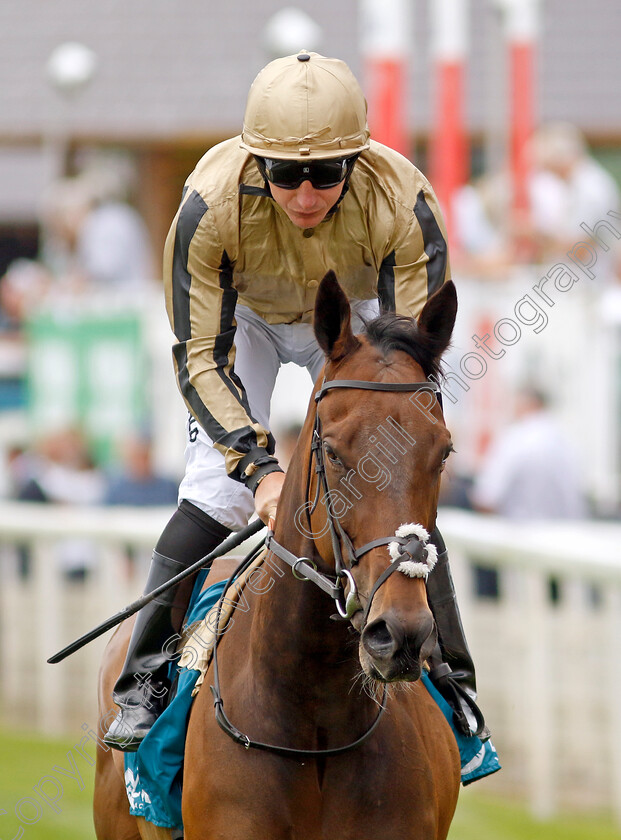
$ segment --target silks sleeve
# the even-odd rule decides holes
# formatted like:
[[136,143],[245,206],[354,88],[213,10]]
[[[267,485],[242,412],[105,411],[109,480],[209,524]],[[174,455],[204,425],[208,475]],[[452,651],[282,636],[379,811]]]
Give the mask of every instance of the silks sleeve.
[[418,317],[427,299],[450,278],[450,271],[446,231],[442,215],[435,194],[426,180],[422,180],[412,208],[402,207],[389,246],[389,250],[381,263],[378,281],[378,294],[383,311],[392,311],[402,315]]
[[212,213],[202,195],[191,186],[187,186],[178,212],[169,231],[164,251],[164,277],[167,311],[176,340],[172,350],[178,385],[188,408],[210,437],[215,447],[224,455],[227,472],[232,478],[243,482],[254,491],[260,478],[269,472],[281,469],[273,456],[274,444],[272,436],[252,416],[243,384],[234,372],[236,323],[234,315],[237,295],[232,283],[234,266],[221,243]]

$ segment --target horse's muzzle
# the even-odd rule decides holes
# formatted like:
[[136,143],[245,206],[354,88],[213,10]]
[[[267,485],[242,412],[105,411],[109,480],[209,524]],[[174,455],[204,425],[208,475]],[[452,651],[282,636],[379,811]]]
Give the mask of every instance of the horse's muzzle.
[[424,610],[408,627],[394,615],[389,612],[382,614],[369,623],[362,631],[360,649],[360,659],[363,669],[367,675],[385,682],[394,681],[416,681],[420,676],[423,662],[431,654],[436,642],[436,629],[432,614],[429,610]]

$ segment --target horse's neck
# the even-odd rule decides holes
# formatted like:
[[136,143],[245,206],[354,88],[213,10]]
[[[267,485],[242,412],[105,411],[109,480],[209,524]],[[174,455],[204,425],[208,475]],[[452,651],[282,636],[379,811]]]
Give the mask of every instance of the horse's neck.
[[[329,595],[313,583],[296,578],[287,564],[271,553],[263,567],[267,575],[263,583],[264,594],[257,594],[254,600],[255,617],[253,621],[251,643],[258,655],[264,656],[269,647],[268,657],[275,663],[280,655],[298,671],[295,679],[299,679],[301,669],[316,679],[349,682],[360,669],[356,653],[356,645],[351,643],[351,629],[349,625],[331,618],[336,612],[336,605]],[[313,557],[313,544],[301,534],[294,524],[296,512],[303,503],[303,495],[295,491],[300,482],[288,481],[291,491],[284,493],[279,504],[275,540],[296,556]]]
[[[243,678],[251,686],[254,698],[269,698],[270,719],[279,720],[279,713],[301,732],[312,730],[329,733],[330,746],[356,740],[377,717],[377,704],[367,691],[358,656],[358,639],[349,623],[330,619],[337,607],[331,597],[312,582],[297,579],[285,562],[270,554],[263,565],[263,578],[258,577],[249,601],[250,610],[242,618],[248,635]],[[296,514],[306,502],[306,476],[309,465],[308,447],[305,453],[300,449],[290,464],[276,519],[275,539],[297,557],[305,556],[320,561],[320,570],[329,575],[330,568],[323,565],[314,544],[296,525]]]
[[[256,589],[253,608],[256,612],[253,630],[259,633],[262,647],[269,638],[271,651],[285,647],[289,660],[295,658],[305,662],[311,669],[315,663],[342,662],[344,658],[343,649],[347,644],[349,631],[343,622],[336,622],[331,617],[336,611],[335,603],[328,594],[311,582],[297,579],[288,565],[271,554],[263,566],[265,575],[261,587],[261,595]],[[299,549],[284,537],[286,548],[297,556],[301,556]]]

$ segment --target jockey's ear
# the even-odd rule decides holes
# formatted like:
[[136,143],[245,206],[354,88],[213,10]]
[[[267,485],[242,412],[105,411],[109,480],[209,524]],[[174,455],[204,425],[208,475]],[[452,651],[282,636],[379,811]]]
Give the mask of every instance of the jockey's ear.
[[314,331],[318,342],[329,360],[334,362],[338,361],[359,347],[360,343],[355,337],[351,329],[351,309],[347,298],[339,284],[334,272],[330,271],[324,277],[319,286],[315,303],[314,320]]
[[439,359],[449,345],[456,318],[457,308],[457,296],[455,286],[452,280],[449,280],[436,292],[427,301],[418,319],[418,327],[428,338],[432,343],[434,358]]

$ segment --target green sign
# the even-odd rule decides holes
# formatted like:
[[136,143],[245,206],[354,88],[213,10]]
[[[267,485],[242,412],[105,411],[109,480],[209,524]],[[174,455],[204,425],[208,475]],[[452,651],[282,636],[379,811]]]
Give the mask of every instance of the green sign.
[[109,459],[115,442],[139,427],[144,418],[146,400],[145,387],[145,357],[140,318],[135,314],[95,315],[64,315],[40,313],[32,318],[28,326],[29,357],[27,382],[29,418],[33,432],[38,436],[63,428],[79,426],[93,443],[96,457],[104,462]]

